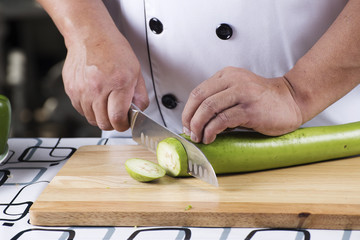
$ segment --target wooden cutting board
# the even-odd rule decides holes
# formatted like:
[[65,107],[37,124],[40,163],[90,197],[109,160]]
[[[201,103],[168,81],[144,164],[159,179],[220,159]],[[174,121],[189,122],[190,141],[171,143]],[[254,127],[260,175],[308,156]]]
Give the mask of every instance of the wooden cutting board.
[[30,209],[31,224],[49,226],[190,226],[213,227],[251,227],[296,228],[347,229],[360,229],[360,161],[359,157],[286,168],[250,173],[218,176],[220,187],[216,188],[192,177],[176,179],[166,176],[153,183],[140,183],[129,177],[124,166],[125,160],[135,157],[156,161],[155,155],[139,146],[85,146],[78,149],[47,187]]

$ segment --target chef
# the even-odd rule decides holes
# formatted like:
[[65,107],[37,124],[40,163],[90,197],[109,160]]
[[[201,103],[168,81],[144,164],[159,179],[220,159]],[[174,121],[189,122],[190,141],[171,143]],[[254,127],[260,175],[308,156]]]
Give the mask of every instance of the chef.
[[103,129],[103,137],[130,136],[127,112],[132,101],[156,121],[177,132],[186,132],[194,142],[211,143],[222,130],[237,127],[251,129],[267,135],[280,135],[304,126],[331,125],[359,121],[360,113],[360,0],[250,0],[180,0],[38,0],[51,17],[64,37],[68,52],[63,70],[63,78],[65,89],[77,111],[86,117],[89,123]]

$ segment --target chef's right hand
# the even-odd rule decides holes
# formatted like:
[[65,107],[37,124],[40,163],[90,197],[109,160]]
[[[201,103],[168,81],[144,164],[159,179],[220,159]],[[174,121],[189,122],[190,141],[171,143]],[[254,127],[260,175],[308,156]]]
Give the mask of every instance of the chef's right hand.
[[[129,43],[117,28],[103,0],[37,0],[50,16],[64,38],[66,47],[68,51],[63,70],[63,80],[66,92],[70,98],[73,105],[80,114],[84,115],[90,124],[95,125],[104,130],[114,130],[123,131],[129,128],[128,118],[128,112],[132,102],[142,110],[146,108],[149,103],[147,92],[141,72],[139,63]],[[108,1],[110,8],[114,5]]]
[[63,79],[65,90],[71,100],[72,104],[79,113],[86,117],[87,121],[91,124],[98,127],[103,130],[111,130],[124,131],[129,128],[128,117],[128,112],[131,102],[138,106],[142,110],[148,106],[149,102],[147,92],[139,63],[128,42],[117,29],[111,32],[104,29],[104,32],[97,32],[90,38],[83,40],[66,42],[68,51],[63,70]]

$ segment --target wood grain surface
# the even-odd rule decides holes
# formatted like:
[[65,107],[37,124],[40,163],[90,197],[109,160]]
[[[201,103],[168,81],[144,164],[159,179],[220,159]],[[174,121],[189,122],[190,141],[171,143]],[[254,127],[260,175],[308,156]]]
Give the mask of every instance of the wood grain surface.
[[[79,148],[46,188],[30,209],[30,220],[32,225],[55,226],[186,226],[209,227],[253,227],[343,229],[360,229],[360,158],[356,157],[293,167],[258,172],[218,176],[219,187],[217,188],[192,177],[184,178],[173,178],[166,176],[152,183],[141,183],[130,178],[125,169],[124,163],[127,159],[135,157],[156,161],[156,155],[139,146],[125,145],[121,146],[86,146]],[[189,204],[193,207],[188,209]]]

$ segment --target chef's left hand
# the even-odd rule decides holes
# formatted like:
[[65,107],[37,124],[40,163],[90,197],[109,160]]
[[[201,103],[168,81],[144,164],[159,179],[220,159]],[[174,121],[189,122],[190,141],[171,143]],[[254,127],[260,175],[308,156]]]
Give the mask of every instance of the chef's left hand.
[[228,128],[234,128],[239,127],[252,129],[263,134],[272,136],[284,134],[292,131],[298,128],[303,122],[301,111],[293,97],[293,92],[291,86],[285,77],[271,78],[264,78],[242,68],[227,67],[202,83],[192,91],[187,102],[182,115],[182,121],[185,133],[191,136],[192,141],[197,142],[202,142],[206,144],[213,142],[218,134]]

